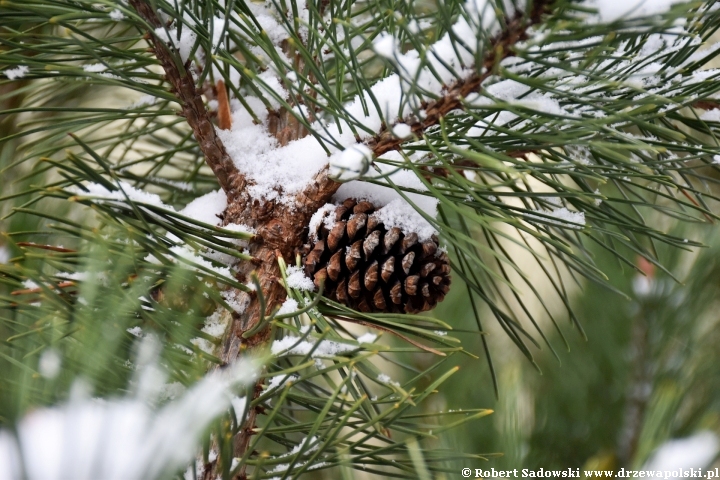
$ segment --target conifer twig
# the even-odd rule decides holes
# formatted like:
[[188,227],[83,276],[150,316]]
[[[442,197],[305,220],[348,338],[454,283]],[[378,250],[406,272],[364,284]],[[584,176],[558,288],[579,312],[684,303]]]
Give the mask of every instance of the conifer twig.
[[[483,81],[495,73],[495,68],[501,60],[514,55],[513,47],[517,42],[527,39],[528,29],[539,22],[543,13],[547,11],[551,2],[547,0],[538,0],[533,3],[533,10],[528,13],[518,11],[514,17],[498,35],[491,39],[483,60],[482,69],[477,68],[475,73],[466,78],[457,80],[441,97],[434,101],[421,105],[425,111],[425,115],[422,121],[402,121],[410,126],[414,137],[422,137],[423,132],[438,124],[442,118],[454,110],[462,108],[462,103],[465,97],[472,93],[478,92]],[[392,126],[385,126],[385,128],[370,140],[368,144],[376,157],[397,149],[406,139],[402,139],[392,134]]]
[[[182,114],[192,129],[208,164],[217,178],[220,185],[231,199],[244,187],[245,182],[244,178],[237,169],[222,143],[218,137],[201,97],[196,88],[194,79],[187,68],[179,69],[171,53],[163,43],[155,40],[151,40],[153,51],[174,91],[180,102]],[[132,6],[140,16],[153,28],[160,28],[162,24],[150,5],[143,0],[129,0]]]

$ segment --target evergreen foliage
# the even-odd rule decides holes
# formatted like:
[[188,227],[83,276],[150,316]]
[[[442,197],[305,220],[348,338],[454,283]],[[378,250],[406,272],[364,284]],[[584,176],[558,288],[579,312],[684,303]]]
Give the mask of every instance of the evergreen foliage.
[[[426,413],[419,408],[457,371],[457,357],[484,355],[497,393],[498,385],[484,328],[493,318],[532,365],[537,349],[569,344],[554,303],[562,303],[574,329],[583,337],[583,318],[570,307],[573,287],[586,281],[623,293],[606,280],[609,261],[640,272],[635,256],[671,276],[657,252],[702,245],[669,228],[677,221],[697,223],[715,221],[720,150],[720,72],[707,68],[718,50],[707,42],[720,25],[720,9],[715,1],[691,1],[614,17],[604,4],[565,0],[404,2],[384,0],[274,1],[200,0],[25,0],[0,2],[0,102],[3,239],[11,257],[0,268],[0,449],[23,431],[23,419],[34,409],[70,404],[83,395],[114,399],[135,397],[152,367],[164,371],[152,407],[182,405],[193,413],[192,387],[212,372],[229,371],[238,358],[254,357],[261,367],[246,366],[245,380],[229,382],[225,412],[197,425],[197,468],[179,469],[177,458],[137,478],[294,478],[305,474],[352,475],[352,468],[384,477],[425,478],[457,470],[455,462],[484,458],[476,452],[422,448],[422,441],[491,413],[484,409]],[[266,217],[296,208],[295,232],[305,232],[313,213],[334,195],[384,197],[387,216],[404,228],[437,231],[452,263],[453,290],[463,290],[474,314],[483,352],[462,348],[471,334],[436,316],[359,312],[322,296],[302,276],[297,234],[275,258]],[[528,271],[539,268],[555,295],[541,295]],[[143,345],[160,340],[155,364],[143,358]],[[423,357],[422,368],[402,360],[408,352]],[[393,340],[376,343],[379,332]],[[529,303],[540,302],[542,316]]]

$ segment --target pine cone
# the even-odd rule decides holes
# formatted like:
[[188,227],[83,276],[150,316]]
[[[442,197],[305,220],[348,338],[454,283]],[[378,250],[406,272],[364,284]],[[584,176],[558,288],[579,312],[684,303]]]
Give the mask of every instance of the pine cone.
[[370,202],[347,199],[331,213],[332,227],[328,228],[327,221],[319,226],[315,243],[306,246],[307,254],[303,260],[305,272],[318,285],[325,279],[325,296],[362,312],[377,312],[416,313],[432,309],[442,300],[448,291],[451,280],[449,262],[446,253],[438,251],[438,239],[434,236],[420,244],[416,233],[405,235],[396,226],[388,230],[373,213],[377,210]]

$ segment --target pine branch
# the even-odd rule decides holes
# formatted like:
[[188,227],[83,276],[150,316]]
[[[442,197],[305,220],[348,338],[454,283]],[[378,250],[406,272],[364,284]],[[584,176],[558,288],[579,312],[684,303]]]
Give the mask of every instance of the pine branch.
[[[235,197],[244,187],[245,181],[243,177],[234,165],[224,146],[218,137],[201,97],[196,89],[194,79],[186,67],[181,70],[167,47],[156,39],[152,39],[151,44],[155,55],[165,72],[166,76],[180,102],[182,114],[192,129],[195,137],[205,156],[206,161],[216,176],[220,185],[230,198]],[[153,28],[158,28],[163,25],[150,5],[141,0],[131,0],[130,3],[140,16]]]
[[[248,306],[242,314],[235,314],[229,336],[223,344],[221,359],[226,364],[235,360],[242,351],[263,348],[270,339],[271,329],[266,327],[248,338],[244,338],[246,333],[255,329],[263,318],[271,314],[286,298],[285,288],[279,281],[278,257],[292,263],[305,235],[304,231],[312,215],[330,200],[341,184],[332,179],[327,168],[318,173],[312,182],[289,203],[269,201],[261,204],[243,190],[251,185],[235,168],[215,130],[196,91],[192,76],[186,71],[182,75],[165,46],[155,41],[154,51],[182,103],[184,116],[192,128],[209,165],[213,168],[223,189],[228,193],[229,203],[224,220],[226,224],[233,223],[247,225],[257,230],[258,234],[249,246],[250,254],[258,261],[254,263],[247,262],[239,268],[239,275],[248,278],[256,274],[265,303],[265,311],[261,311],[261,303],[256,295],[249,295]],[[463,98],[477,90],[501,60],[513,54],[513,46],[516,42],[526,39],[528,28],[537,23],[551,2],[541,1],[534,4],[531,14],[519,12],[488,45],[481,69],[467,78],[459,80],[440,98],[429,104],[422,105],[427,115],[424,120],[411,125],[413,133],[418,136],[428,129],[438,124],[443,117],[462,106]],[[258,413],[252,408],[234,440],[234,454],[242,458],[248,449]],[[402,141],[392,136],[387,128],[367,142],[376,157],[401,147]],[[289,113],[283,110],[269,128],[283,145],[295,134],[286,132]],[[160,27],[160,22],[147,4],[140,0],[130,0],[138,12],[153,27]],[[204,473],[215,476],[216,464]],[[244,464],[236,478],[245,478]],[[255,387],[256,392],[260,391],[261,379]],[[245,296],[249,294],[236,292]]]
[[[304,236],[304,229],[313,213],[330,200],[341,184],[331,179],[327,168],[321,171],[310,185],[296,197],[296,201],[289,207],[277,204],[265,205],[258,209],[250,199],[229,206],[226,221],[249,224],[259,229],[258,237],[264,239],[264,243],[251,245],[251,254],[263,262],[258,274],[263,291],[268,299],[266,315],[286,298],[284,288],[273,279],[278,275],[276,257],[290,258]],[[539,21],[541,16],[547,9],[550,2],[543,1],[536,3],[530,15],[518,14],[497,37],[493,39],[487,50],[483,64],[484,73],[477,73],[455,83],[443,97],[428,105],[424,105],[427,115],[424,121],[412,125],[413,133],[418,136],[428,129],[438,124],[441,118],[461,106],[463,98],[479,89],[480,85],[493,72],[493,66],[503,59],[513,54],[513,45],[527,37],[527,30]],[[243,343],[243,333],[255,327],[261,316],[257,299],[253,299],[243,319],[235,324],[234,331],[223,353],[222,359],[229,363],[242,349],[258,347],[269,340],[270,329],[266,329]],[[376,157],[400,147],[402,141],[388,134],[390,129],[385,129],[368,142]],[[257,413],[252,409],[235,440],[235,454],[242,457],[246,453],[253,431]],[[257,216],[257,212],[271,211],[269,220]],[[236,478],[243,479],[246,471],[244,465]]]
[[[502,60],[514,55],[514,44],[527,39],[528,29],[541,21],[542,15],[548,11],[552,1],[548,0],[539,0],[533,3],[532,11],[526,12],[518,11],[501,32],[490,41],[481,66],[475,65],[475,73],[464,79],[460,79],[448,88],[444,95],[430,103],[424,102],[421,106],[425,111],[425,116],[423,120],[413,122],[400,119],[400,123],[405,123],[410,126],[414,137],[421,138],[427,130],[439,124],[441,119],[454,110],[462,108],[464,99],[472,93],[477,93],[484,80],[496,73],[496,68]],[[388,152],[399,149],[406,139],[402,139],[392,134],[392,128],[386,127],[367,142],[376,158]]]
[[[228,195],[230,203],[225,218],[225,224],[236,223],[252,226],[258,230],[257,241],[250,243],[249,250],[261,267],[254,273],[255,264],[248,262],[240,269],[240,275],[249,278],[252,274],[256,274],[266,302],[266,311],[260,312],[260,303],[256,294],[249,299],[249,305],[242,315],[235,315],[229,338],[224,343],[222,358],[224,364],[234,361],[241,351],[263,347],[269,339],[270,329],[266,328],[246,340],[244,334],[254,329],[263,317],[267,316],[285,300],[286,290],[277,280],[280,274],[277,262],[277,258],[292,259],[303,237],[303,231],[313,213],[330,199],[340,185],[329,177],[327,169],[320,172],[307,188],[297,196],[296,202],[289,207],[272,204],[258,205],[243,191],[249,184],[235,167],[222,142],[218,137],[200,97],[196,90],[193,78],[187,70],[180,71],[167,48],[160,42],[154,41],[153,50],[182,105],[183,115],[192,129],[209,165],[217,177],[221,186]],[[247,450],[258,413],[252,409],[234,441],[236,455],[242,457]],[[161,23],[149,5],[141,0],[131,0],[131,4],[142,17],[154,28],[160,27]],[[255,392],[260,391],[261,379],[255,386]],[[210,468],[204,473],[214,475],[214,468]],[[245,469],[244,465],[238,477],[243,478]],[[283,128],[276,128],[277,134],[283,134]],[[247,293],[236,292],[242,296]]]

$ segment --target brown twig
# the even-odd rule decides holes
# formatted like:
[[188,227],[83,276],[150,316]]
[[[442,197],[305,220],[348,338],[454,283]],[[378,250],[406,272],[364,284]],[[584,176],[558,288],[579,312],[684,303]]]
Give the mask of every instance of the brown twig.
[[29,247],[66,253],[76,253],[76,250],[69,249],[62,247],[53,246],[51,245],[39,244],[32,242],[18,242],[16,245],[20,247]]
[[692,104],[692,107],[701,109],[706,110],[711,110],[720,109],[720,102],[715,101],[711,100],[700,100]]
[[[42,287],[37,287],[35,288],[31,288],[11,291],[10,294],[14,296],[20,295],[35,294],[44,292]],[[76,286],[76,283],[72,281],[64,281],[57,284],[52,287],[58,289]]]
[[232,125],[232,121],[230,105],[225,84],[223,80],[218,80],[217,83],[218,120],[218,126],[220,129],[227,130],[231,129]]

